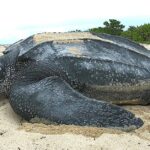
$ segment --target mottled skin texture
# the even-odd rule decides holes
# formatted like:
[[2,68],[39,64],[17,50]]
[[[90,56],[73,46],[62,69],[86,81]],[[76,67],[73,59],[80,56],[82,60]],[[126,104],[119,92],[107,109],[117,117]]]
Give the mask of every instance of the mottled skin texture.
[[[150,73],[149,75],[150,68],[149,66],[150,58],[147,56],[131,49],[106,41],[94,39],[84,39],[68,41],[49,41],[35,46],[35,44],[31,36],[28,40],[21,41],[12,46],[13,50],[10,47],[8,53],[4,55],[0,61],[4,69],[2,72],[2,82],[8,85],[5,91],[10,98],[10,103],[15,112],[17,113],[27,120],[31,120],[34,117],[47,120],[51,122],[62,123],[66,124],[87,125],[101,127],[111,127],[124,128],[126,129],[132,127],[136,128],[140,127],[143,123],[139,118],[135,118],[133,114],[119,107],[106,102],[100,101],[103,100],[118,104],[130,103],[147,104],[149,103],[149,81]],[[5,67],[6,60],[9,60],[9,64]],[[7,75],[12,69],[11,74]],[[15,68],[15,74],[12,68]],[[131,43],[127,43],[129,47]],[[13,65],[15,61],[17,65]],[[4,87],[4,84],[0,84]]]
[[116,104],[142,104],[144,105],[150,103],[150,99],[148,98],[149,92],[150,62],[150,58],[145,53],[145,55],[115,44],[99,40],[84,39],[79,41],[75,40],[69,43],[61,42],[46,42],[38,45],[34,47],[19,57],[20,62],[25,62],[27,63],[35,61],[42,61],[46,59],[51,59],[54,57],[53,63],[56,62],[56,66],[60,68],[57,70],[62,70],[66,73],[72,87],[81,92],[85,95],[89,97],[107,101]]

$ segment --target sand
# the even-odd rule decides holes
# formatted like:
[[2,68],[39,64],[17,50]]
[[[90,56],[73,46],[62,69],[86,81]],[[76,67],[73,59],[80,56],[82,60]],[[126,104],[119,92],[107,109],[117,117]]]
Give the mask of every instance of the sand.
[[111,149],[118,150],[150,150],[150,106],[126,106],[125,108],[133,112],[144,120],[144,126],[134,131],[126,132],[121,131],[112,129],[97,128],[91,127],[84,127],[69,125],[48,125],[40,124],[34,123],[36,124],[29,123],[21,119],[22,118],[15,114],[9,104],[8,100],[2,97],[0,100],[0,150],[54,150],[58,150],[62,149],[67,150],[67,149],[72,150],[76,150],[80,149],[87,150],[113,150]]
[[85,150],[150,150],[150,106],[125,106],[125,108],[135,113],[137,117],[141,117],[144,121],[144,125],[140,128],[134,131],[125,132],[118,130],[101,128],[91,127],[84,127],[69,125],[47,125],[34,123],[25,122],[22,118],[15,114],[10,105],[7,99],[1,96],[0,101],[0,150],[80,150],[78,149]]
[[4,54],[1,53],[7,48],[5,46],[1,45],[0,46],[0,56]]
[[150,44],[142,44],[143,46],[149,50],[150,50]]

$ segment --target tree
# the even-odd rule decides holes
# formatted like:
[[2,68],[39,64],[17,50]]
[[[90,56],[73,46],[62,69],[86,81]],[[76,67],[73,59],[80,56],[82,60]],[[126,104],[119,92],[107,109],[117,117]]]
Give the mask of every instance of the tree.
[[109,19],[109,21],[105,21],[103,24],[105,25],[104,29],[105,29],[107,33],[114,35],[121,35],[121,33],[122,33],[125,26],[123,24],[122,25],[120,21],[113,19]]
[[91,32],[105,33],[115,35],[121,35],[121,33],[122,33],[125,26],[123,24],[122,25],[120,21],[113,19],[109,19],[109,21],[106,21],[103,23],[104,27],[101,27],[90,29]]
[[142,25],[138,27],[138,31],[141,36],[143,41],[146,42],[148,42],[149,41],[150,43],[150,24],[145,24],[143,25]]
[[136,29],[136,27],[134,26],[129,26],[128,31],[135,31]]
[[134,41],[142,43],[150,43],[150,23],[138,26],[129,26],[129,27],[126,31],[122,30],[126,27],[119,21],[114,19],[108,19],[110,20],[106,21],[103,23],[104,27],[101,27],[89,29],[90,32],[103,33],[105,33],[115,35],[123,36],[128,38]]
[[83,32],[81,30],[77,29],[76,30],[68,31],[71,32]]
[[134,27],[135,26],[130,26],[126,32],[125,30],[122,34],[122,36],[129,38],[132,40],[133,40],[137,42],[146,43],[150,43],[150,24],[145,24],[140,26]]

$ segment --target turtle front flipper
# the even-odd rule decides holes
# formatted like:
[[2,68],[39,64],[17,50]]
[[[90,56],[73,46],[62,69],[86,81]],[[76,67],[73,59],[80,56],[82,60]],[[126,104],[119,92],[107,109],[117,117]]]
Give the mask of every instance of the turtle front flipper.
[[10,99],[10,103],[15,112],[20,115],[27,120],[30,120],[34,118],[38,118],[41,120],[45,120],[49,122],[54,122],[60,124],[71,124],[85,126],[107,127],[114,128],[119,128],[126,129],[131,127],[138,128],[143,125],[143,121],[140,119],[135,117],[132,113],[127,111],[120,107],[104,102],[93,99],[88,98],[77,92],[67,83],[63,80],[56,76],[50,76],[52,77],[47,77],[38,81],[29,82],[24,80],[19,80],[12,86],[11,90]]

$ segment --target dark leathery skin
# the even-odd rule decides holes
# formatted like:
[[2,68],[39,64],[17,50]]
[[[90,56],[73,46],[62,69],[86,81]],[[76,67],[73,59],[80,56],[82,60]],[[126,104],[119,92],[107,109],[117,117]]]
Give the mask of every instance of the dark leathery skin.
[[[64,42],[48,41],[37,45],[32,41],[32,37],[29,37],[29,39],[21,41],[12,46],[13,51],[9,47],[9,52],[3,56],[5,57],[11,52],[19,50],[18,59],[16,59],[15,76],[11,79],[10,90],[10,103],[15,112],[22,116],[25,119],[30,120],[36,117],[50,121],[59,123],[81,125],[87,125],[101,127],[105,127],[130,128],[130,127],[139,128],[143,123],[141,119],[137,118],[131,113],[117,106],[112,105],[111,103],[121,104],[126,103],[148,104],[150,102],[149,97],[149,73],[150,69],[149,64],[150,58],[144,54],[129,48],[116,43],[101,40],[89,39],[72,40],[71,42],[63,41]],[[132,47],[136,47],[134,44]]]

